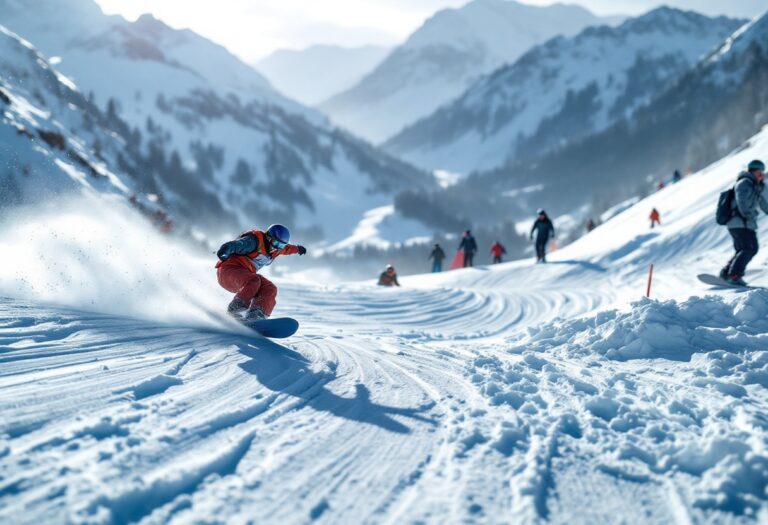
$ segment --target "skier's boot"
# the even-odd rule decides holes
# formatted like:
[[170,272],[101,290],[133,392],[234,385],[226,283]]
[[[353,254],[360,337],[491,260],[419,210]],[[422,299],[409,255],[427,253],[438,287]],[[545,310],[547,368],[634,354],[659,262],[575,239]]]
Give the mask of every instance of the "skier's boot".
[[245,315],[245,320],[248,321],[266,320],[268,317],[263,310],[263,309],[257,306],[253,306],[248,309]]
[[723,268],[719,273],[719,278],[723,280],[728,280],[729,275],[728,274],[728,268]]
[[734,285],[747,287],[749,285],[743,280],[742,276],[736,275],[732,275],[726,280],[730,283]]
[[236,297],[228,304],[227,310],[229,314],[236,317],[243,312],[248,309],[248,305],[241,299]]

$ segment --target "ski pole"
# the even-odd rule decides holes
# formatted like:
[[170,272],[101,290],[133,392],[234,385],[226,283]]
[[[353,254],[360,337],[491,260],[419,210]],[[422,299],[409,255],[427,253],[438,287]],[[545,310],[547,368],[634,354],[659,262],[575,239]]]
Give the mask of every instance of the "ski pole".
[[653,264],[650,265],[647,287],[647,290],[646,297],[650,297],[651,288],[653,273]]

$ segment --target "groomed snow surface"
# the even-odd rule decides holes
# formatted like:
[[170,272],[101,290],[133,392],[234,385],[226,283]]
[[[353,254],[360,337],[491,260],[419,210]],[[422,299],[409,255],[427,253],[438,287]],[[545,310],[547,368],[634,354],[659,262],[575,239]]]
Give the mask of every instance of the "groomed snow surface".
[[[0,288],[4,295],[0,317],[0,523],[585,523],[765,523],[768,476],[768,291],[717,291],[696,282],[697,272],[716,272],[730,253],[727,233],[713,223],[715,197],[750,159],[768,153],[768,131],[735,155],[636,204],[538,266],[529,261],[402,279],[402,289],[380,289],[369,283],[298,285],[282,280],[277,315],[295,316],[303,324],[298,335],[281,344],[252,337],[219,319],[229,296],[216,286],[211,257],[198,259],[113,203],[63,203],[6,219],[0,237]],[[752,263],[751,281],[764,284],[765,252]],[[662,227],[649,231],[647,216],[653,206],[661,210]],[[656,265],[651,300],[643,298],[649,264]]]

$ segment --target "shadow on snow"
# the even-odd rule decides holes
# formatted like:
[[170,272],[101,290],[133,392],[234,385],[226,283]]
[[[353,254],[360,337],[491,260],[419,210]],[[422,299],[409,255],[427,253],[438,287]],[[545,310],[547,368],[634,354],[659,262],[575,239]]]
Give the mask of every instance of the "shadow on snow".
[[402,416],[430,424],[436,424],[435,420],[419,415],[430,407],[402,408],[378,404],[371,400],[369,388],[362,384],[356,384],[355,397],[342,397],[332,392],[327,385],[337,377],[335,371],[313,372],[310,368],[310,363],[302,354],[268,340],[259,343],[258,347],[240,342],[236,343],[241,353],[252,359],[239,365],[246,372],[254,375],[259,382],[272,391],[283,393],[304,400],[307,406],[319,411],[327,412],[341,418],[377,426],[392,432],[404,434],[410,433],[411,429],[392,416]]

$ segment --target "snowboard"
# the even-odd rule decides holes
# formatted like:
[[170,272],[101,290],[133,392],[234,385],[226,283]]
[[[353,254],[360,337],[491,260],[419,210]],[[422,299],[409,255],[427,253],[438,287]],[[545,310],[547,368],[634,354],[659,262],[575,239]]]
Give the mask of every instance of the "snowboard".
[[280,339],[289,337],[296,333],[299,327],[299,323],[294,319],[285,317],[281,318],[254,320],[249,321],[244,319],[239,320],[243,325],[253,330],[263,337]]
[[451,264],[450,267],[451,270],[459,269],[464,267],[464,252],[462,251],[458,251]]
[[753,289],[764,288],[759,286],[742,286],[731,283],[722,279],[718,276],[710,274],[700,274],[696,277],[702,282],[709,285],[727,288],[740,289]]

